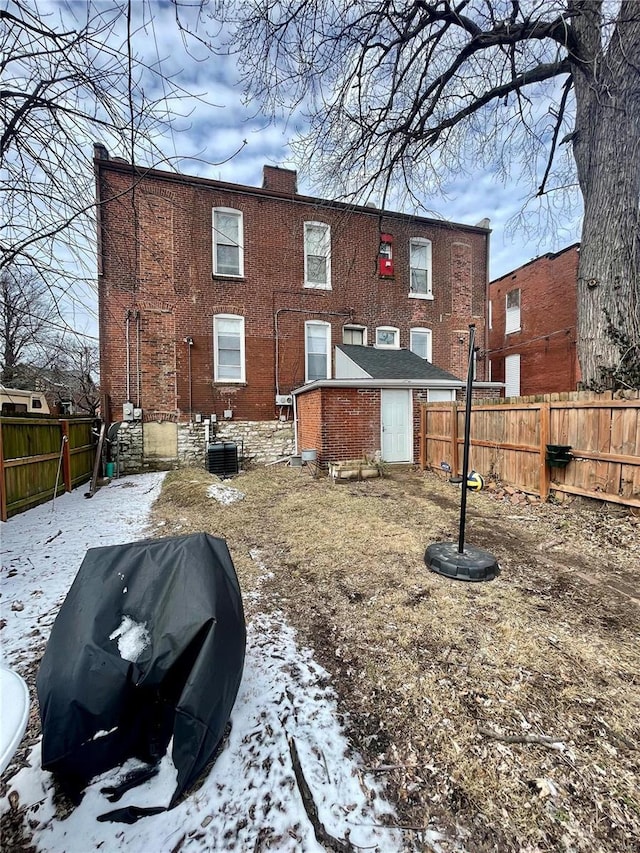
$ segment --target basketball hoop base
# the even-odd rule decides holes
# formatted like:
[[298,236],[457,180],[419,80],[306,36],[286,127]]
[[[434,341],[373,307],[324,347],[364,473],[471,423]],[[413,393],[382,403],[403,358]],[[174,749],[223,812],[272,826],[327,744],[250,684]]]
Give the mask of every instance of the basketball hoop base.
[[452,579],[475,582],[493,580],[499,572],[499,568],[496,558],[488,552],[473,545],[465,544],[463,553],[459,553],[457,544],[453,542],[440,542],[429,545],[426,550],[424,559],[427,566],[430,570]]

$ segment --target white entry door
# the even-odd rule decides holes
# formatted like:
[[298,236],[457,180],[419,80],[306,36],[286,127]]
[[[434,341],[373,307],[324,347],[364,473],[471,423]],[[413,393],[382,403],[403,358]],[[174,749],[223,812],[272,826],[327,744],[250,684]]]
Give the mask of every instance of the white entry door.
[[381,390],[381,401],[382,459],[386,462],[412,462],[411,401],[411,390]]

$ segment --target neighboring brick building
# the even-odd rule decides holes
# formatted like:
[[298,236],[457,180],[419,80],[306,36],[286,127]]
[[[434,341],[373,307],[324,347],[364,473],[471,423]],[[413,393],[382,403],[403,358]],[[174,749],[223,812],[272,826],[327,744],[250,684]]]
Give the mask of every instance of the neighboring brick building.
[[[153,170],[136,170],[97,145],[95,163],[100,216],[98,253],[101,359],[101,385],[112,421],[130,418],[132,407],[144,424],[158,422],[186,423],[216,415],[219,430],[229,439],[241,425],[248,444],[247,423],[267,430],[293,418],[290,392],[307,382],[334,377],[334,346],[340,343],[411,349],[457,377],[465,377],[469,323],[476,323],[478,341],[485,341],[488,229],[354,206],[297,195],[295,172],[265,165],[262,189]],[[478,362],[478,380],[484,379],[485,362]]]
[[505,396],[523,396],[576,390],[580,377],[576,351],[577,280],[579,244],[574,244],[559,252],[543,255],[491,282],[489,289],[489,347],[490,379],[496,382],[505,382]]

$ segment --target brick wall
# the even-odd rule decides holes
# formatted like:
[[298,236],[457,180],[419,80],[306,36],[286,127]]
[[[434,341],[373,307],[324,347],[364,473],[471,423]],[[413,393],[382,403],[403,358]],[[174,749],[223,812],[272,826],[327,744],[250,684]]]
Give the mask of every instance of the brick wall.
[[[504,382],[504,358],[509,355],[520,354],[520,394],[525,395],[574,391],[580,376],[576,352],[576,297],[578,258],[578,247],[574,245],[556,254],[545,255],[492,282],[489,291],[492,308],[492,327],[489,331],[489,357],[491,361],[491,380]],[[521,330],[505,335],[506,293],[519,288],[521,292]]]
[[[298,434],[298,449],[317,449],[319,463],[325,468],[329,462],[351,459],[373,458],[381,454],[381,390],[376,388],[315,388],[297,396]],[[419,456],[419,446],[420,402],[426,401],[427,391],[413,390],[413,458],[417,463]]]
[[[101,205],[99,301],[100,305],[101,385],[110,402],[113,419],[119,419],[126,396],[143,407],[146,417],[188,420],[190,411],[221,417],[224,409],[232,409],[234,422],[278,421],[275,393],[288,393],[305,382],[304,323],[311,318],[330,322],[332,345],[342,342],[342,326],[347,322],[366,326],[371,344],[378,325],[399,327],[401,347],[409,348],[410,327],[426,327],[433,330],[433,363],[463,378],[465,373],[467,325],[476,322],[478,338],[483,341],[487,238],[486,231],[400,215],[381,216],[379,211],[341,206],[295,195],[295,172],[266,167],[264,190],[156,172],[136,179],[133,193],[131,167],[117,161],[96,160]],[[212,208],[220,205],[244,211],[245,277],[239,280],[212,275]],[[213,382],[213,317],[220,312],[245,316],[246,385]],[[331,226],[332,291],[304,288],[303,228],[308,220],[323,221]],[[409,239],[416,235],[432,240],[434,300],[409,298]],[[380,278],[376,265],[380,231],[393,235],[395,278]],[[278,328],[278,357],[276,363],[276,323]]]

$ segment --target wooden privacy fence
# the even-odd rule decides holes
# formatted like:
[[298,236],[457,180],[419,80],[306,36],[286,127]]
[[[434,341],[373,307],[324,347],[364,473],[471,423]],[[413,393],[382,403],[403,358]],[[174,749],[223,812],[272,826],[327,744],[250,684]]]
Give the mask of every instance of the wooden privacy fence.
[[75,419],[2,417],[0,421],[0,517],[4,522],[9,517],[50,499],[61,491],[70,491],[76,486],[90,479],[94,463],[95,445],[93,430],[94,420],[90,418]]
[[[633,391],[624,399],[614,399],[612,393],[577,392],[472,404],[471,425],[470,466],[486,477],[493,476],[526,492],[539,495],[543,501],[553,491],[599,499],[640,508],[640,392]],[[420,432],[420,463],[422,468],[440,469],[443,462],[449,464],[454,474],[461,473],[465,412],[463,404],[432,403],[421,405]],[[564,468],[550,466],[547,461],[547,445],[571,446],[572,461]]]

